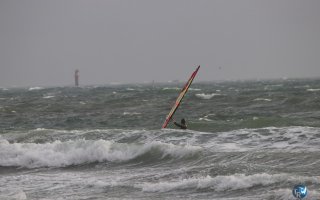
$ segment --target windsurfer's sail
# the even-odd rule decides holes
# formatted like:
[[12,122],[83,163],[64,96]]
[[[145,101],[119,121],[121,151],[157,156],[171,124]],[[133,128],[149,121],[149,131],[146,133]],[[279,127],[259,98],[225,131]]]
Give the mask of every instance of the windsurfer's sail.
[[180,103],[188,90],[200,67],[199,65],[197,68],[192,74],[188,81],[183,88],[180,93],[174,105],[171,110],[167,116],[165,121],[163,125],[162,124],[162,128],[166,128],[168,124],[178,107],[179,107]]

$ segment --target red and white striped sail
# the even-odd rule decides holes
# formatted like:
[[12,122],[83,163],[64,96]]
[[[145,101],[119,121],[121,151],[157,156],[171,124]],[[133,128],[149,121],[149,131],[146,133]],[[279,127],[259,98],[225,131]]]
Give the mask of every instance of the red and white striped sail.
[[192,74],[188,81],[182,89],[174,105],[171,110],[167,116],[165,121],[163,125],[162,124],[162,128],[166,128],[169,122],[174,114],[178,108],[183,98],[187,92],[200,67],[199,65],[197,68]]

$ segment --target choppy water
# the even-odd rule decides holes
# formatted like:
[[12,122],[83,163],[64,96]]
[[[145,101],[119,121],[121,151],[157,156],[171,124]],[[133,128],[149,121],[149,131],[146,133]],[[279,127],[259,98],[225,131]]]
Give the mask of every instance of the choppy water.
[[27,88],[0,88],[0,199],[75,199],[208,199],[231,200],[273,199],[282,200],[293,199],[292,187],[300,182],[307,185],[309,193],[306,199],[320,199],[320,80],[285,80],[281,81],[202,83],[194,83],[176,114],[175,119],[186,118],[189,130],[176,129],[172,126],[168,129],[160,130],[161,126],[182,85],[174,84],[98,86],[74,88],[70,87],[43,88],[39,87]]

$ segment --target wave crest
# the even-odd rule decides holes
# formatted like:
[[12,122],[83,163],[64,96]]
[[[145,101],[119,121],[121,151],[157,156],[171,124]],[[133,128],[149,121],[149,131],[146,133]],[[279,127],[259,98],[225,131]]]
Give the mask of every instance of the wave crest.
[[264,173],[260,174],[256,174],[247,176],[243,174],[237,174],[229,176],[219,176],[213,177],[209,176],[198,178],[194,178],[184,179],[177,182],[170,182],[150,183],[146,183],[141,185],[143,192],[166,192],[175,190],[196,189],[212,189],[216,191],[225,191],[243,189],[250,188],[259,185],[269,185],[280,181],[285,179],[284,175],[271,175]]
[[152,142],[144,144],[136,144],[118,143],[106,140],[96,140],[96,141],[80,139],[80,140],[61,142],[60,140],[50,143],[39,144],[33,143],[10,143],[6,140],[0,140],[0,166],[8,167],[9,166],[14,166],[30,168],[45,167],[62,167],[97,162],[103,162],[107,161],[112,162],[122,162],[129,161],[144,155],[151,156],[151,157],[158,156],[152,159],[161,159],[168,156],[175,158],[182,158],[188,156],[193,155],[201,150],[201,147],[189,146],[178,146],[173,144],[169,144],[161,142]]

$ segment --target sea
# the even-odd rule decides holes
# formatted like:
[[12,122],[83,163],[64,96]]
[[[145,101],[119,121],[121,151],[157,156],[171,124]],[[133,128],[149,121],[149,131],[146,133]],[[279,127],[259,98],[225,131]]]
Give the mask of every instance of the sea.
[[21,88],[15,87],[0,87],[0,200],[104,200],[108,199],[177,200],[193,199],[228,200],[294,200],[293,189],[295,185],[302,184],[307,187],[307,196],[303,199],[320,200],[320,79],[294,79],[241,81],[199,82],[195,79],[174,116],[174,120],[179,122],[182,118],[186,119],[188,130],[181,130],[170,123],[167,129],[160,129],[184,84],[183,82],[166,83],[120,84],[95,85],[76,87],[33,87]]

